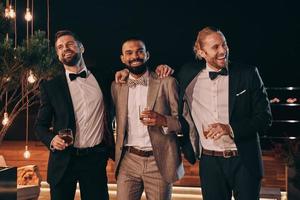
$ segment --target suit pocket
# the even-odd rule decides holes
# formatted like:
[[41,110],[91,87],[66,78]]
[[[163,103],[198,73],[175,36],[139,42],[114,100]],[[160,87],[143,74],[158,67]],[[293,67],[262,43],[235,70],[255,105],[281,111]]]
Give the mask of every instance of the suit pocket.
[[244,90],[242,90],[236,94],[236,97],[238,97],[245,94],[247,91],[245,88]]

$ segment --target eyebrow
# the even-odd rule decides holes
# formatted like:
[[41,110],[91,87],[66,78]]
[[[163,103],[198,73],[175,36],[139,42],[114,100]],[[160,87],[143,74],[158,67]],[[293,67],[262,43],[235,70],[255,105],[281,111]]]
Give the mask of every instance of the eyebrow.
[[125,50],[125,54],[127,52],[140,51],[145,51],[145,49],[144,48],[140,48],[136,50]]

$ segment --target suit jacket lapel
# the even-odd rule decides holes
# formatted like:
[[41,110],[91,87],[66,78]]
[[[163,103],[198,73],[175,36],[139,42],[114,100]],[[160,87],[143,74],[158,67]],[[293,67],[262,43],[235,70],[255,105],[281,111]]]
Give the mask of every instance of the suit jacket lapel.
[[67,81],[65,74],[63,74],[59,80],[60,80],[60,83],[58,83],[59,87],[58,88],[62,87],[62,94],[64,95],[63,99],[65,99],[65,103],[68,110],[69,116],[69,123],[72,127],[74,131],[75,134],[76,132],[75,118],[73,105],[70,92]]
[[232,113],[236,97],[238,83],[239,79],[238,72],[236,71],[234,66],[229,63],[228,72],[229,70],[229,120],[231,117]]
[[119,103],[118,108],[117,108],[119,113],[118,116],[120,116],[120,120],[118,125],[122,128],[120,129],[123,130],[121,134],[123,134],[121,137],[121,142],[122,142],[121,146],[123,146],[123,141],[124,143],[126,133],[127,125],[128,106],[128,98],[129,88],[127,84],[121,84],[120,86],[120,90],[116,92],[119,92],[119,101],[122,101],[122,104]]
[[149,84],[147,98],[147,106],[148,106],[150,110],[152,110],[154,106],[156,98],[157,98],[158,91],[160,84],[160,79],[158,79],[157,75],[155,73],[151,72],[149,74]]

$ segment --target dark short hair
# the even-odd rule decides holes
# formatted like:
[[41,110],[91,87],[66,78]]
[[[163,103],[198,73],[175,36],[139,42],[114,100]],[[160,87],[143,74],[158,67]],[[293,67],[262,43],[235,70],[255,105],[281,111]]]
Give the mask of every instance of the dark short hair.
[[75,35],[72,31],[68,30],[59,30],[61,31],[57,31],[55,35],[55,44],[58,39],[59,38],[63,36],[68,35],[74,37],[76,41],[77,40],[78,41],[79,40],[76,34]]
[[144,39],[140,37],[136,36],[130,36],[132,37],[128,37],[123,40],[122,39],[121,52],[122,55],[122,48],[125,43],[131,41],[141,41],[144,45],[146,49],[146,44]]

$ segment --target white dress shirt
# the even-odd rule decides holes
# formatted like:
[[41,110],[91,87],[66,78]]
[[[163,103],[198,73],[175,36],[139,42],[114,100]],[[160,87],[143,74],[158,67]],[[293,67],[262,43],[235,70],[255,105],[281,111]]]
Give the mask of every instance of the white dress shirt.
[[83,71],[87,71],[87,77],[85,78],[78,77],[72,81],[69,78],[69,74],[72,72],[66,71],[67,81],[72,100],[74,110],[76,127],[76,132],[74,140],[74,147],[81,148],[92,147],[98,144],[102,141],[104,129],[104,108],[103,95],[97,81],[91,72],[85,67],[79,73]]
[[[137,86],[133,88],[129,88],[128,99],[128,113],[127,118],[128,122],[127,131],[127,137],[125,141],[125,146],[133,146],[139,149],[144,150],[152,150],[152,147],[148,131],[147,126],[143,125],[139,118],[139,107],[141,110],[147,107],[147,99],[149,80],[149,72],[147,71],[143,76],[147,81],[147,86],[139,85],[135,85]],[[130,75],[129,76],[130,79],[136,79]]]
[[200,136],[200,141],[203,148],[205,149],[217,151],[232,150],[237,150],[236,146],[234,142],[229,135],[223,135],[220,139],[216,140],[212,139],[206,139],[203,133],[203,126],[208,124],[217,123],[229,124],[229,77],[219,75],[216,79],[212,80],[209,77],[209,71],[215,71],[208,66],[206,66],[206,69],[199,73],[196,79],[195,85],[192,93],[192,97],[191,112],[195,125]]

